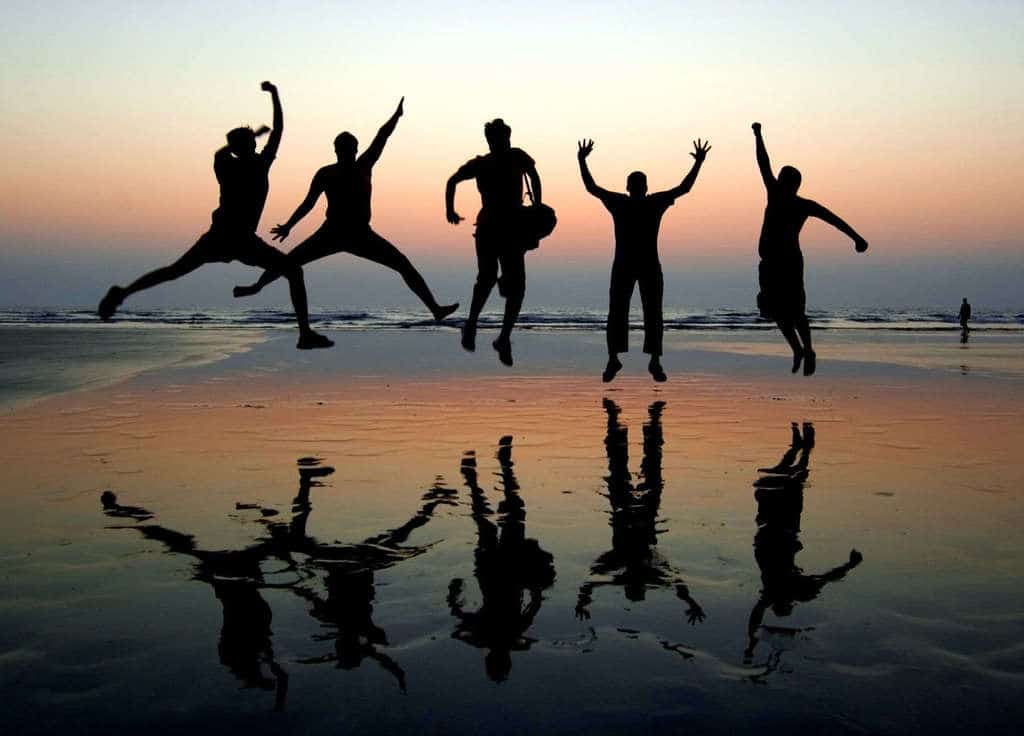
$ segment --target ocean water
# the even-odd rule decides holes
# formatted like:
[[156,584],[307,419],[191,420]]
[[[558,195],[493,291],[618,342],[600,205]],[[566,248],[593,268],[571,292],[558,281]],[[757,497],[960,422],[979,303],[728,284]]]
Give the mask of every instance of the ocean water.
[[[182,309],[126,310],[118,312],[114,325],[133,326],[289,328],[294,326],[294,315],[291,311],[269,310]],[[911,310],[881,309],[813,310],[808,313],[814,329],[857,329],[898,331],[947,331],[960,330],[956,313],[923,308]],[[311,312],[312,320],[324,329],[380,329],[385,328],[430,329],[436,326],[422,311],[394,310],[365,311],[342,309],[322,309]],[[722,308],[710,310],[690,309],[665,309],[664,322],[667,331],[698,330],[774,330],[774,324],[760,318],[756,312]],[[526,329],[605,330],[606,308],[580,309],[531,308],[523,311],[517,326]],[[23,308],[0,310],[0,326],[27,325],[96,325],[97,321],[94,310],[82,308]],[[978,311],[972,316],[972,330],[1024,332],[1024,311]],[[492,311],[483,313],[481,324],[484,328],[500,324],[501,313]],[[635,308],[630,319],[635,328],[642,325],[642,313]],[[450,323],[460,324],[457,317]]]

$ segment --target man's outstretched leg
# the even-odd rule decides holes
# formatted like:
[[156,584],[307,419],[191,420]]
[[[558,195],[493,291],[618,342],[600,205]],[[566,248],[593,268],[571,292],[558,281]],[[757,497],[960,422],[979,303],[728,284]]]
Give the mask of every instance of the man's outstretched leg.
[[303,349],[330,348],[334,343],[330,339],[312,330],[309,323],[307,298],[302,270],[298,264],[280,251],[266,243],[256,236],[252,236],[252,241],[238,259],[244,263],[283,275],[289,282],[290,293],[300,333],[296,348]]
[[502,326],[499,336],[493,343],[494,348],[498,353],[499,359],[504,365],[513,366],[513,358],[511,350],[511,333],[520,312],[525,295],[525,252],[519,249],[515,249],[500,258],[506,300]]
[[[300,267],[319,259],[341,251],[343,246],[332,238],[326,222],[319,229],[293,249],[287,255],[290,260]],[[247,286],[235,286],[232,294],[237,298],[251,296],[260,292],[263,288],[276,280],[284,274],[274,269],[266,268],[256,282]]]
[[178,278],[191,272],[208,261],[204,253],[211,237],[207,233],[183,255],[172,264],[151,271],[138,278],[127,287],[112,286],[99,304],[97,311],[100,318],[105,321],[109,320],[126,298],[135,293]]
[[461,343],[464,349],[471,351],[475,351],[475,340],[479,316],[491,292],[497,281],[498,271],[498,260],[496,255],[488,245],[482,245],[477,238],[476,249],[478,272],[474,286],[469,314],[462,329]]
[[420,299],[431,312],[435,320],[439,322],[459,308],[459,304],[439,305],[422,276],[407,257],[403,254],[391,243],[370,229],[368,234],[351,245],[347,250],[353,254],[384,266],[398,272],[403,278],[406,284]]

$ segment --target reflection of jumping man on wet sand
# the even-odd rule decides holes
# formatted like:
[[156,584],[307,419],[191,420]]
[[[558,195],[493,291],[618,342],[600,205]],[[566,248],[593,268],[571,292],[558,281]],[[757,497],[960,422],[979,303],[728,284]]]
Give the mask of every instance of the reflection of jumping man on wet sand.
[[586,160],[594,148],[593,140],[578,143],[578,160],[583,181],[588,192],[599,199],[613,216],[615,235],[615,252],[611,275],[607,329],[608,362],[602,379],[609,383],[622,367],[617,354],[628,351],[629,308],[634,286],[639,284],[644,320],[644,352],[650,355],[649,371],[656,381],[663,383],[667,378],[661,364],[663,328],[662,306],[664,285],[657,247],[658,234],[663,214],[677,199],[690,191],[710,148],[709,144],[698,139],[694,144],[694,165],[678,187],[648,195],[647,180],[644,172],[636,171],[627,177],[627,194],[610,192],[598,186],[593,179]]
[[[349,132],[341,132],[334,140],[337,163],[323,167],[314,175],[308,194],[287,222],[273,228],[274,238],[282,241],[288,237],[292,228],[309,213],[322,194],[326,195],[328,205],[325,223],[312,235],[290,252],[289,257],[292,263],[302,265],[338,252],[348,252],[387,267],[401,274],[407,285],[424,303],[438,322],[455,311],[459,304],[439,305],[421,275],[405,255],[371,228],[372,171],[403,112],[403,97],[394,114],[381,128],[372,142],[362,155],[357,157],[358,140]],[[255,294],[282,274],[269,268],[254,285],[235,287],[234,296],[239,297]]]
[[809,423],[803,423],[803,436],[793,422],[791,446],[775,467],[758,469],[762,475],[755,483],[755,496],[758,506],[756,521],[758,527],[754,540],[755,559],[761,571],[762,592],[751,613],[748,626],[748,646],[744,654],[746,664],[751,662],[766,611],[770,608],[778,617],[790,616],[796,603],[815,600],[827,583],[840,580],[863,560],[858,550],[852,550],[846,563],[822,574],[808,575],[795,563],[795,556],[803,548],[799,538],[804,485],[808,476],[809,457],[815,443],[814,427]]
[[[498,339],[492,343],[502,363],[511,366],[513,362],[510,335],[520,311],[525,294],[525,256],[527,244],[520,230],[524,175],[528,177],[535,205],[542,202],[541,182],[532,158],[521,149],[510,147],[511,128],[502,120],[496,119],[484,125],[484,133],[490,150],[488,154],[476,157],[462,166],[449,178],[446,188],[446,219],[455,226],[464,219],[453,209],[457,183],[475,179],[483,204],[476,221],[475,237],[478,271],[469,314],[462,330],[462,346],[469,351],[475,350],[475,340],[479,316],[495,284],[499,284],[499,292],[506,300],[502,326]],[[499,264],[501,269],[500,285],[498,277]]]
[[[194,579],[210,585],[222,607],[222,627],[218,644],[219,661],[246,687],[275,692],[275,710],[283,710],[288,690],[288,674],[277,664],[272,647],[272,610],[260,592],[266,588],[286,587],[290,584],[273,585],[265,580],[261,563],[275,555],[275,549],[268,541],[262,540],[239,550],[204,550],[197,547],[194,537],[156,524],[145,523],[124,527],[136,530],[146,538],[162,543],[173,553],[195,558]],[[115,518],[131,518],[137,521],[149,521],[154,514],[143,508],[120,505],[114,492],[107,491],[102,494],[101,501],[106,515]],[[264,665],[268,666],[270,674],[264,672]]]
[[608,459],[609,474],[606,478],[611,509],[612,549],[599,556],[590,567],[591,578],[580,587],[575,614],[581,619],[590,619],[589,608],[596,588],[603,586],[622,586],[626,598],[631,601],[645,600],[646,591],[674,587],[677,597],[687,604],[687,618],[690,624],[702,622],[705,617],[703,609],[691,595],[679,571],[657,551],[657,525],[661,496],[664,485],[662,473],[662,446],[664,442],[661,421],[664,402],[656,401],[648,408],[649,420],[643,427],[643,459],[641,465],[641,481],[634,486],[631,481],[628,454],[628,429],[619,422],[620,409],[612,400],[604,399],[604,406],[609,421],[605,442]]
[[464,585],[462,578],[453,579],[449,585],[448,603],[451,614],[458,619],[452,637],[486,650],[485,667],[489,678],[497,682],[507,679],[512,667],[512,651],[527,651],[534,640],[525,636],[541,607],[544,592],[556,579],[552,555],[541,548],[537,540],[526,537],[526,510],[513,469],[511,436],[500,439],[498,453],[504,496],[498,507],[497,525],[489,518],[494,515],[478,482],[476,459],[473,453],[467,453],[462,460],[462,473],[470,490],[472,515],[477,527],[477,541],[474,570],[482,599],[480,607],[475,611],[466,610],[463,597]]
[[185,254],[171,265],[147,273],[126,287],[112,286],[99,305],[98,313],[102,320],[109,320],[127,297],[135,293],[181,277],[207,263],[239,261],[247,265],[273,270],[287,278],[300,332],[297,348],[304,349],[329,347],[334,344],[325,337],[314,332],[309,326],[306,294],[301,267],[292,262],[281,252],[258,237],[256,231],[269,191],[269,169],[277,154],[283,130],[283,113],[276,85],[263,81],[262,89],[271,94],[273,105],[273,129],[262,152],[256,154],[256,137],[267,132],[266,127],[254,132],[251,128],[236,128],[227,134],[228,145],[215,152],[214,169],[220,188],[220,205],[213,213],[211,227]]
[[767,193],[767,202],[759,243],[759,274],[760,292],[756,300],[762,317],[776,321],[793,352],[793,373],[799,371],[802,362],[804,376],[812,375],[816,369],[816,355],[812,346],[811,333],[806,312],[806,298],[803,275],[804,265],[799,243],[799,234],[808,217],[817,217],[852,238],[857,252],[865,252],[869,245],[850,225],[817,202],[797,196],[802,177],[799,171],[791,166],[781,167],[778,178],[773,174],[762,136],[760,123],[752,123],[756,145],[756,158]]

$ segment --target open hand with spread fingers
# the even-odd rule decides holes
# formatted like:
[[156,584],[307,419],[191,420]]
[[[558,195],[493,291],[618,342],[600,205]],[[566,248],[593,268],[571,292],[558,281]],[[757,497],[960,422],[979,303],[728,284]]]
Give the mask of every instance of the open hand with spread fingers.
[[690,154],[698,163],[702,163],[705,159],[707,154],[711,149],[710,142],[706,140],[702,141],[699,137],[696,141],[693,141],[694,151]]

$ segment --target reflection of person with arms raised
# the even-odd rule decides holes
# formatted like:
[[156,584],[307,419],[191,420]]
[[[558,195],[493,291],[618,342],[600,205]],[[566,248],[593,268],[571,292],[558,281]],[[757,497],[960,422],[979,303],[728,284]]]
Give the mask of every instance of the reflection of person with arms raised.
[[540,609],[544,591],[554,582],[555,574],[552,555],[541,548],[537,540],[526,537],[526,511],[513,470],[511,437],[502,437],[498,452],[504,496],[498,507],[499,518],[496,525],[490,518],[494,514],[478,481],[476,459],[473,453],[467,453],[462,460],[462,472],[471,495],[471,515],[478,528],[474,570],[482,598],[480,607],[474,611],[465,610],[464,583],[460,578],[453,579],[449,585],[448,603],[451,614],[458,619],[452,637],[486,650],[485,667],[489,678],[497,682],[507,679],[512,667],[511,652],[528,650],[533,641],[526,634]]
[[757,162],[767,194],[767,202],[759,243],[759,292],[757,301],[761,316],[776,322],[793,352],[792,372],[797,373],[802,363],[804,376],[812,375],[816,369],[816,355],[812,346],[811,332],[806,312],[806,296],[804,286],[804,264],[799,242],[800,231],[809,217],[821,219],[850,237],[859,253],[867,250],[869,244],[845,221],[817,202],[796,196],[803,176],[793,166],[783,166],[775,178],[762,136],[760,123],[753,123]]
[[667,378],[661,364],[663,329],[662,307],[664,286],[657,241],[662,217],[677,199],[690,191],[710,148],[709,142],[694,140],[693,167],[677,187],[664,191],[648,194],[646,174],[637,170],[627,177],[627,194],[612,192],[597,186],[586,162],[594,147],[593,140],[578,143],[578,160],[583,181],[587,192],[599,199],[612,215],[615,234],[615,250],[610,282],[607,333],[608,362],[602,379],[609,383],[623,366],[617,355],[628,350],[629,308],[634,286],[639,285],[644,318],[644,352],[650,355],[648,370],[656,381],[663,383]]
[[[474,351],[479,316],[494,286],[498,284],[500,293],[506,300],[502,326],[498,339],[492,344],[502,363],[511,366],[513,362],[510,337],[525,297],[525,255],[528,245],[521,231],[520,222],[524,176],[529,178],[534,204],[542,204],[541,182],[533,159],[524,150],[510,146],[511,128],[501,119],[495,119],[484,125],[484,133],[490,150],[488,154],[475,157],[459,168],[448,180],[445,193],[446,219],[455,226],[464,219],[455,211],[456,186],[461,182],[475,179],[481,198],[482,206],[477,217],[475,237],[478,272],[469,313],[462,331],[462,346],[469,351]],[[502,276],[498,280],[499,265]]]
[[621,586],[627,599],[634,602],[645,600],[647,591],[673,587],[677,597],[687,604],[686,616],[690,624],[702,622],[706,615],[692,595],[678,570],[657,551],[657,525],[661,496],[664,485],[662,473],[662,447],[664,443],[661,421],[664,402],[656,401],[648,408],[649,420],[643,427],[643,457],[639,482],[634,486],[631,481],[628,456],[628,429],[619,422],[620,409],[612,400],[604,399],[604,407],[609,420],[605,442],[609,473],[606,479],[611,510],[612,548],[598,557],[591,566],[590,579],[580,587],[575,614],[581,619],[590,619],[589,609],[596,588],[607,586]]
[[797,602],[808,602],[817,598],[826,584],[840,580],[864,559],[857,550],[851,550],[847,562],[822,574],[805,574],[795,561],[795,556],[803,548],[799,538],[804,485],[808,476],[809,458],[815,443],[814,425],[804,423],[802,437],[797,424],[793,422],[791,445],[777,466],[758,470],[762,475],[755,483],[755,497],[758,507],[756,520],[758,527],[754,540],[755,558],[761,572],[762,588],[760,597],[751,612],[748,627],[748,645],[744,655],[746,664],[751,662],[765,614],[769,610],[781,617],[789,616]]

